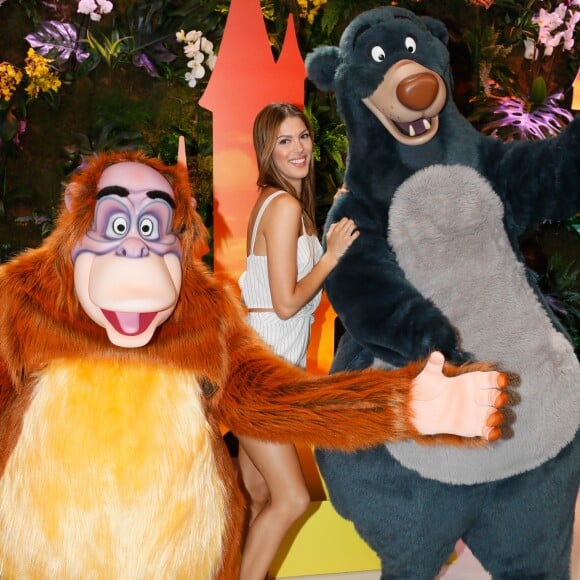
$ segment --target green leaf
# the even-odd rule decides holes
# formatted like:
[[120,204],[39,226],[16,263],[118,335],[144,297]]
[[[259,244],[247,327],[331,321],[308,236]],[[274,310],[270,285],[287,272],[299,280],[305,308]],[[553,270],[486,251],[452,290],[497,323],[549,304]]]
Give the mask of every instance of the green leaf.
[[542,104],[545,100],[547,96],[547,88],[545,80],[542,76],[539,76],[534,79],[532,86],[531,95],[531,101],[533,105],[538,105]]

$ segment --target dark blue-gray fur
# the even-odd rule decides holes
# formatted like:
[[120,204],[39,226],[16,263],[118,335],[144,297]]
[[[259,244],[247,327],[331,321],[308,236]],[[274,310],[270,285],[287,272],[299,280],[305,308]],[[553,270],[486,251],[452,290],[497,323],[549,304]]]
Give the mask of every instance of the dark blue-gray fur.
[[[450,95],[440,116],[439,133],[429,144],[412,147],[397,143],[360,100],[373,94],[389,67],[399,59],[412,59],[442,75],[449,95],[453,94],[445,28],[438,20],[419,18],[403,8],[383,7],[361,14],[345,30],[338,47],[320,47],[306,57],[307,75],[319,89],[335,93],[339,111],[346,123],[349,146],[345,182],[351,192],[338,198],[328,214],[327,226],[345,216],[353,218],[362,232],[325,283],[329,298],[346,329],[331,371],[370,367],[379,358],[385,366],[401,366],[438,349],[456,363],[473,358],[462,349],[457,332],[445,315],[407,280],[388,241],[389,213],[394,195],[403,183],[419,170],[434,165],[464,165],[482,174],[503,203],[505,232],[517,261],[523,262],[516,240],[523,230],[545,218],[562,219],[580,210],[580,120],[575,120],[558,138],[506,144],[478,133],[459,112]],[[375,550],[382,562],[382,580],[433,580],[461,537],[497,580],[528,578],[569,579],[574,510],[580,477],[580,432],[574,440],[555,457],[521,474],[473,485],[453,485],[425,477],[399,463],[385,445],[352,454],[317,451],[316,457],[336,510],[353,521],[362,538]],[[532,274],[527,277],[554,328],[563,332],[539,294]],[[385,50],[386,59],[378,63],[369,58],[370,46],[378,42]],[[405,50],[403,40],[409,33],[418,41],[414,55]],[[453,207],[449,208],[449,221],[457,219]],[[541,430],[544,417],[538,415],[536,428]],[[557,380],[546,389],[558,387]]]
[[[307,75],[320,89],[335,91],[338,108],[346,123],[349,145],[345,181],[351,193],[339,199],[329,212],[327,226],[345,215],[355,219],[362,235],[328,279],[325,288],[351,338],[374,355],[397,367],[424,356],[437,347],[455,362],[463,362],[471,358],[460,347],[454,330],[444,316],[406,281],[386,240],[390,203],[396,188],[416,170],[435,164],[461,164],[471,166],[485,176],[503,200],[506,208],[506,229],[517,254],[517,238],[527,226],[538,224],[543,218],[560,219],[570,217],[580,206],[580,120],[576,120],[556,139],[505,144],[495,138],[483,136],[462,116],[450,96],[440,117],[439,134],[424,146],[407,146],[396,142],[361,101],[374,91],[391,65],[402,58],[414,60],[440,74],[447,84],[448,96],[453,92],[444,25],[433,19],[421,19],[405,9],[386,7],[369,11],[353,21],[345,31],[338,47],[319,47],[306,57]],[[379,64],[368,58],[369,47],[378,42],[384,47],[388,57]],[[408,33],[417,37],[417,52],[411,55],[405,50],[403,40]]]

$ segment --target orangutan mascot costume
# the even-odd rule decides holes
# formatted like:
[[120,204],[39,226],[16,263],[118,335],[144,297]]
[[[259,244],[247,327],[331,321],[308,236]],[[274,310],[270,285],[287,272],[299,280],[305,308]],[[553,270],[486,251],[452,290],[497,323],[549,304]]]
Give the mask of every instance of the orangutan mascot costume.
[[175,578],[232,580],[237,577],[244,524],[244,505],[233,465],[222,438],[221,425],[250,437],[351,450],[396,440],[484,446],[499,436],[509,377],[486,364],[452,367],[438,353],[396,371],[343,372],[330,376],[313,376],[277,358],[245,323],[243,310],[232,288],[209,272],[200,257],[207,246],[206,230],[197,212],[184,163],[168,166],[139,152],[105,153],[92,158],[70,179],[55,229],[39,248],[28,250],[0,268],[0,574],[4,580],[30,578],[104,578],[111,580]]

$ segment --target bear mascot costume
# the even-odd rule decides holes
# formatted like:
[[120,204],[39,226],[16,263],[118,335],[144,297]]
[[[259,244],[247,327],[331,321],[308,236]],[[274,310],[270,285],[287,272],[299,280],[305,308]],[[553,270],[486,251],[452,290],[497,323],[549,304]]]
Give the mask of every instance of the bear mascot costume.
[[382,579],[432,580],[440,571],[460,537],[496,580],[541,578],[553,580],[568,578],[575,506],[580,478],[580,365],[566,333],[547,306],[518,249],[518,236],[529,226],[538,224],[543,218],[564,219],[580,210],[580,120],[573,121],[558,137],[541,141],[505,143],[478,133],[460,113],[453,101],[446,26],[436,18],[420,17],[405,9],[389,6],[363,12],[344,30],[338,46],[319,46],[306,57],[307,75],[317,88],[335,93],[338,110],[345,122],[349,141],[345,182],[350,192],[336,198],[327,218],[327,226],[346,215],[355,221],[361,234],[324,285],[332,305],[345,328],[331,371],[372,367],[398,368],[437,349],[454,362],[493,360],[521,376],[513,418],[513,434],[483,453],[447,446],[427,449],[409,441],[389,443],[354,453],[318,449],[316,457],[336,509],[349,520],[382,560]]
[[[30,249],[0,268],[0,575],[4,580],[101,578],[109,580],[152,579],[236,580],[244,518],[243,499],[221,433],[222,424],[241,434],[277,441],[300,441],[347,450],[378,444],[382,439],[465,444],[483,447],[499,437],[506,392],[509,377],[488,364],[445,365],[441,352],[398,370],[347,372],[330,376],[312,376],[274,356],[245,323],[243,311],[232,288],[209,273],[201,260],[207,233],[195,208],[184,161],[170,167],[137,151],[95,155],[70,180],[56,228],[39,248]],[[462,409],[451,423],[444,410],[456,404]]]

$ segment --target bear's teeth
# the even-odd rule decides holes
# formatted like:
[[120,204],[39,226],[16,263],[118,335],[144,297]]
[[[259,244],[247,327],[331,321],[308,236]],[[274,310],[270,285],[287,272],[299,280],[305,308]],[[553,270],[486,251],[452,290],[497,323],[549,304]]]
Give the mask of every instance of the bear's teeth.
[[416,121],[410,122],[395,122],[400,131],[408,136],[413,137],[421,135],[427,131],[431,129],[431,122],[427,119],[423,118]]

